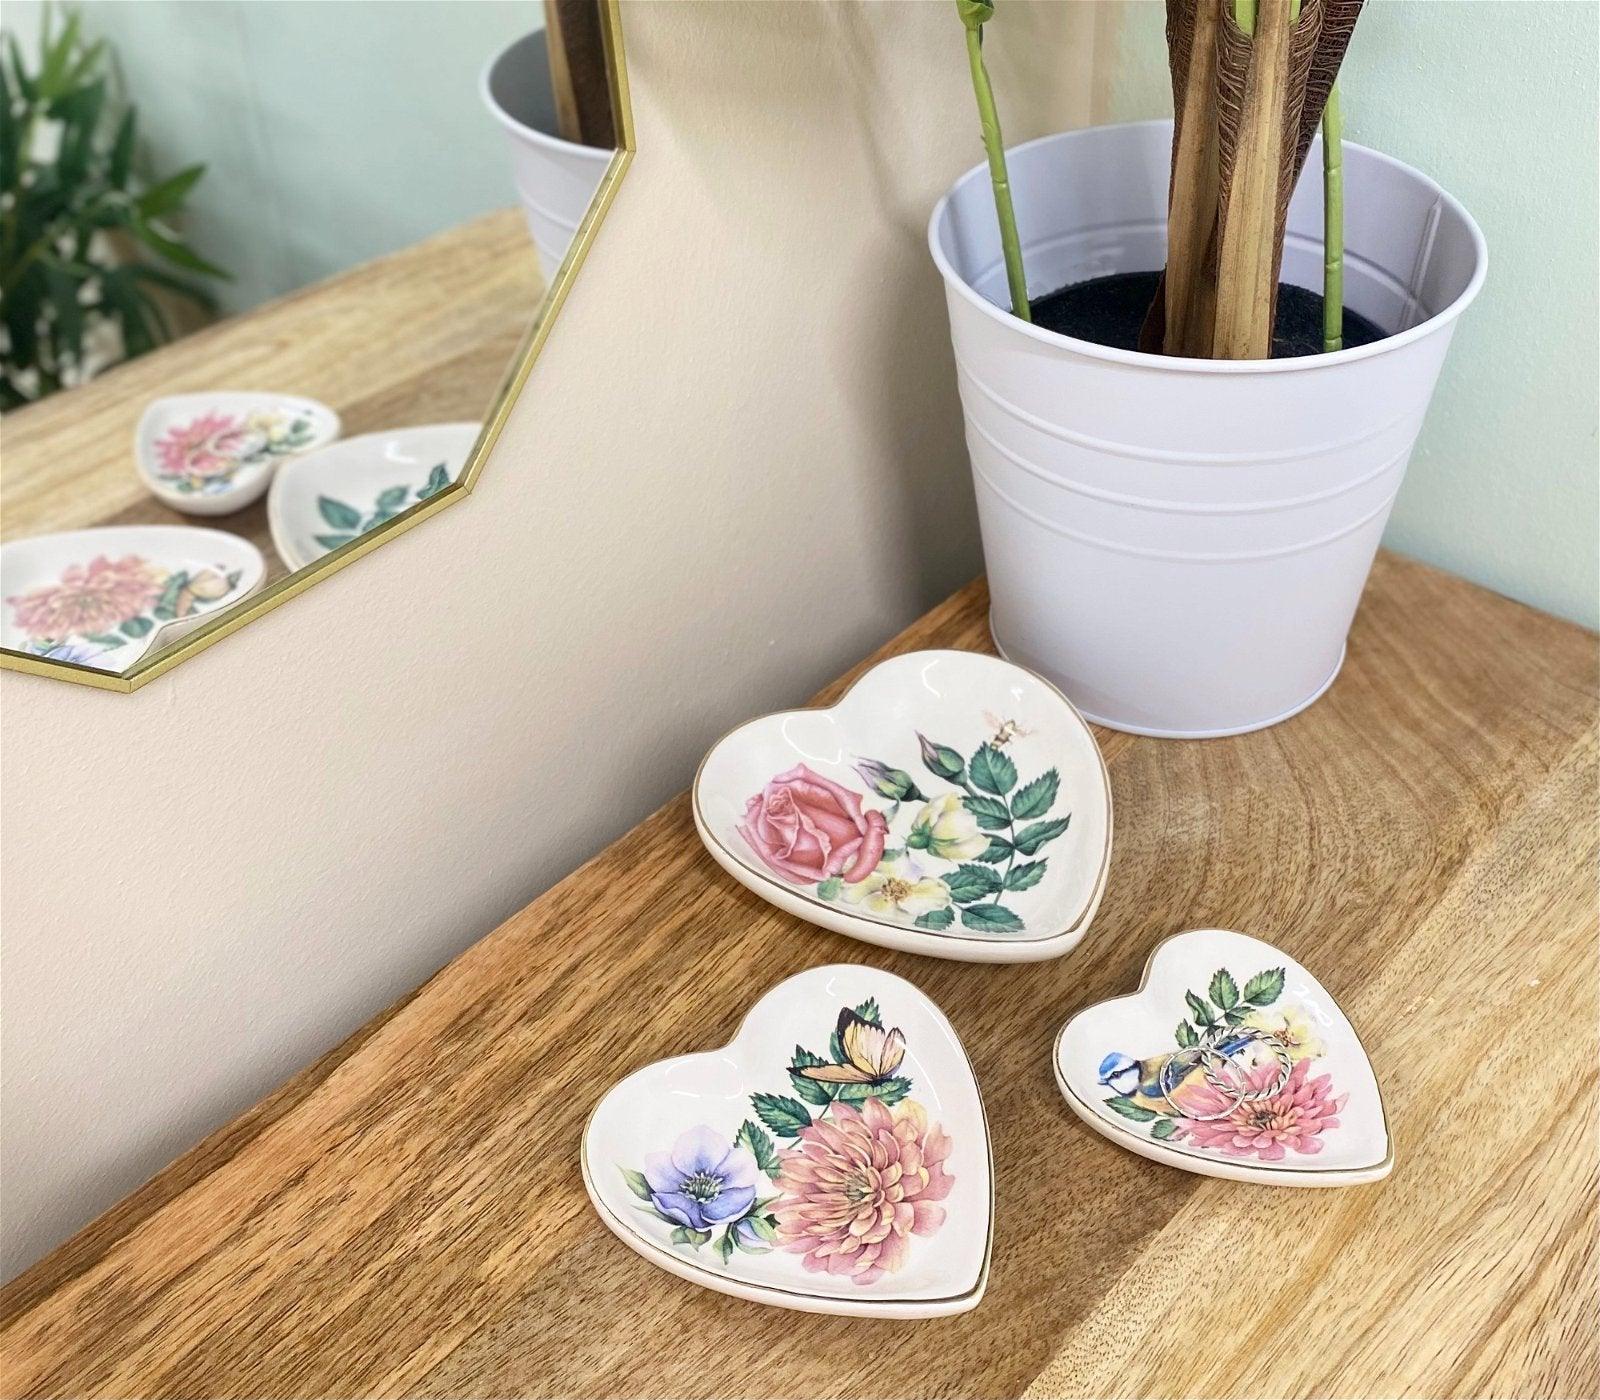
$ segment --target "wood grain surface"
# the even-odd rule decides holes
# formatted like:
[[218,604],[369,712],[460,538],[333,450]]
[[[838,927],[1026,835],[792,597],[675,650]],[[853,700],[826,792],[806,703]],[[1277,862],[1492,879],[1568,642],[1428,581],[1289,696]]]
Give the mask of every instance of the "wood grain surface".
[[520,211],[509,209],[487,215],[188,336],[69,391],[6,414],[0,469],[0,540],[104,525],[183,524],[223,529],[247,538],[267,561],[266,585],[289,572],[270,541],[264,500],[230,515],[196,518],[171,509],[146,492],[134,466],[135,428],[148,401],[161,395],[216,390],[258,390],[319,398],[341,415],[341,436],[435,422],[482,419],[544,293],[536,255]]
[[[1323,701],[1277,729],[1226,740],[1180,744],[1102,732],[1118,813],[1110,887],[1088,938],[1063,960],[1010,967],[949,963],[863,946],[781,915],[720,873],[697,842],[685,798],[673,801],[244,1117],[207,1140],[0,1294],[5,1393],[17,1396],[1011,1396],[1015,1395],[1594,1396],[1600,1383],[1596,1327],[1595,637],[1417,564],[1381,556],[1338,681]],[[994,1135],[998,1222],[989,1294],[972,1314],[912,1324],[785,1313],[704,1291],[652,1268],[600,1225],[579,1181],[579,1135],[592,1104],[615,1079],[654,1059],[724,1043],[755,996],[797,969],[839,959],[885,966],[915,981],[947,1012],[975,1063]],[[1399,1162],[1384,1184],[1301,1192],[1204,1179],[1124,1153],[1071,1116],[1052,1082],[1050,1045],[1063,1019],[1089,1002],[1132,989],[1153,943],[1187,926],[1239,927],[1277,942],[1317,973],[1360,1029],[1384,1089]],[[988,650],[985,591],[974,583],[880,653],[933,645]]]

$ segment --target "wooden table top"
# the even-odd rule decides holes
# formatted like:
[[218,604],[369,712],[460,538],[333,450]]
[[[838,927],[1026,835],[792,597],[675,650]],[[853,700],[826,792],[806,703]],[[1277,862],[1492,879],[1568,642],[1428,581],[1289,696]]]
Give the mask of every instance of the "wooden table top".
[[[934,1396],[1085,1395],[1594,1396],[1600,1383],[1593,1285],[1596,1245],[1595,637],[1428,568],[1383,555],[1355,627],[1345,671],[1325,699],[1279,728],[1238,738],[1181,744],[1101,732],[1118,818],[1109,889],[1088,937],[1062,960],[1011,967],[936,961],[857,944],[778,913],[722,874],[700,847],[681,795],[242,1118],[215,1134],[0,1294],[8,1395],[229,1396]],[[920,1323],[850,1320],[778,1311],[702,1290],[653,1268],[612,1236],[590,1209],[579,1175],[579,1136],[590,1108],[613,1081],[649,1061],[724,1043],[760,992],[804,967],[847,959],[906,975],[945,1009],[974,1061],[993,1131],[998,1215],[989,1293],[973,1313]],[[1151,946],[1177,929],[1215,924],[1263,934],[1312,968],[1358,1026],[1384,1087],[1398,1162],[1387,1182],[1344,1190],[1297,1191],[1233,1184],[1156,1165],[1119,1149],[1072,1117],[1051,1078],[1051,1041],[1065,1017],[1089,1002],[1132,989]],[[879,654],[930,646],[990,650],[981,582],[936,609]]]
[[258,390],[317,398],[340,414],[342,436],[436,422],[483,419],[544,292],[536,255],[520,210],[506,209],[486,215],[165,345],[84,385],[6,414],[0,472],[0,540],[105,525],[179,524],[218,528],[243,536],[263,552],[268,585],[289,572],[269,539],[265,499],[230,515],[200,518],[172,510],[145,491],[134,466],[135,429],[147,402],[161,395],[214,390]]

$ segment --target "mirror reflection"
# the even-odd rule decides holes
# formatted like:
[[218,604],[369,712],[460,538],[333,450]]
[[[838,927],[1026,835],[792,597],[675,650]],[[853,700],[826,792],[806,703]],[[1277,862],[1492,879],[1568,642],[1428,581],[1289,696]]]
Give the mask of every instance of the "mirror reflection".
[[0,56],[0,278],[4,326],[0,365],[0,647],[15,655],[125,676],[211,617],[299,570],[326,568],[329,555],[423,506],[461,477],[618,143],[602,0],[87,0],[75,5],[6,0]]

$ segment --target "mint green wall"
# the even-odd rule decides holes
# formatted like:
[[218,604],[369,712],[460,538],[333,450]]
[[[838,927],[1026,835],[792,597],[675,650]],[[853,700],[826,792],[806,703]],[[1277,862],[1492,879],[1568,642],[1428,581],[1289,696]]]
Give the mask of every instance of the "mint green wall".
[[[1600,40],[1600,7],[1581,0],[1368,0],[1342,74],[1347,138],[1383,150],[1425,171],[1463,201],[1483,228],[1490,250],[1489,276],[1479,300],[1464,316],[1385,538],[1390,546],[1592,627],[1600,624],[1600,580],[1597,576],[1600,501],[1597,497],[1597,132],[1596,53]],[[1097,122],[1171,114],[1160,3],[1136,0],[1102,6],[1095,57]]]
[[87,0],[79,5],[87,35],[110,40],[129,95],[138,108],[146,152],[164,172],[203,160],[209,168],[191,201],[185,227],[195,246],[236,275],[219,295],[226,310],[241,310],[369,258],[401,248],[480,213],[516,203],[504,138],[478,99],[478,75],[487,58],[544,21],[541,0],[136,0]]

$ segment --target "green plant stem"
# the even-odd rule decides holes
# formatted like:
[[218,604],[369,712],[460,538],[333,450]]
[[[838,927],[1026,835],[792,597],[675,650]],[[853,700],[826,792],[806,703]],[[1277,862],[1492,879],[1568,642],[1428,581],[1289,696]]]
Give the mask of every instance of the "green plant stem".
[[1330,92],[1322,120],[1324,204],[1324,277],[1323,344],[1324,352],[1334,352],[1342,349],[1343,305],[1343,242],[1342,116],[1339,91],[1336,83]]
[[983,139],[989,166],[1013,315],[1024,321],[1031,322],[1031,314],[1000,126],[989,78],[982,54],[981,27],[969,26],[966,30],[966,40],[973,85],[979,110]]

